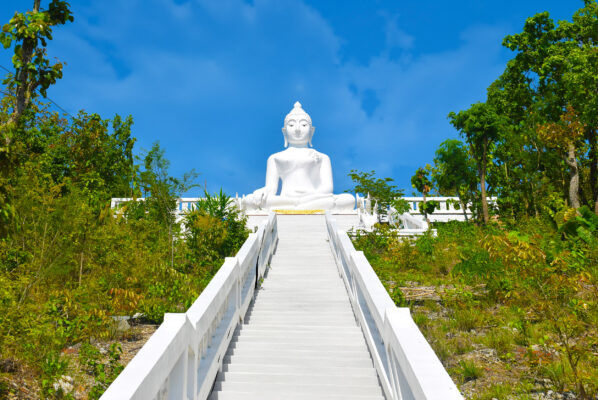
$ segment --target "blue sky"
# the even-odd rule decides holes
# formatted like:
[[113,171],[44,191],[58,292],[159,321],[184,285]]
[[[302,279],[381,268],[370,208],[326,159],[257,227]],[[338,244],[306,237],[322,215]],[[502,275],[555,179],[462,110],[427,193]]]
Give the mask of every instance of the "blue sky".
[[[465,1],[331,0],[122,0],[100,1],[70,0],[76,22],[57,28],[47,53],[65,62],[64,78],[49,90],[49,97],[74,116],[81,109],[110,118],[116,114],[133,116],[137,151],[149,148],[156,140],[165,148],[175,177],[194,167],[211,192],[223,188],[228,194],[249,193],[264,184],[267,156],[283,148],[281,125],[296,99],[312,117],[315,128],[314,148],[331,156],[336,193],[352,187],[349,170],[376,171],[380,177],[391,177],[411,195],[410,178],[418,167],[431,162],[438,145],[447,138],[458,137],[445,116],[484,99],[486,87],[500,75],[512,53],[500,46],[504,35],[520,32],[526,18],[538,12],[549,11],[556,20],[567,19],[584,4],[581,0]],[[7,22],[16,10],[29,10],[34,0],[10,0],[0,3],[0,21]],[[0,53],[0,65],[10,67],[10,51]],[[200,195],[199,188],[188,195]]]

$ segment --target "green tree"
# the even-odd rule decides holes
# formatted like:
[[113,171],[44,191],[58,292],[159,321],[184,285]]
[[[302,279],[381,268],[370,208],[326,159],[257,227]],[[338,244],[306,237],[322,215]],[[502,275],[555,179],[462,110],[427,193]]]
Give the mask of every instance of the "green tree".
[[160,226],[167,230],[171,248],[171,266],[174,266],[174,255],[175,239],[179,233],[180,227],[176,220],[175,212],[178,198],[184,193],[196,186],[197,173],[193,170],[185,173],[182,178],[172,177],[169,173],[170,162],[165,156],[165,151],[160,147],[159,142],[155,142],[150,150],[144,155],[144,168],[135,179],[137,184],[141,190],[140,194],[144,196],[144,201],[133,200],[126,207],[125,215],[129,218],[140,219],[148,219],[158,222]]
[[578,114],[581,123],[585,125],[584,136],[588,146],[589,180],[594,212],[598,213],[598,145],[597,140],[598,118],[598,56],[597,52],[598,32],[598,3],[594,0],[584,0],[584,6],[573,15],[572,22],[561,21],[557,30],[559,39],[555,44],[555,56],[550,58],[547,63],[550,66],[554,64],[563,64],[563,70],[562,83],[567,101]]
[[[539,138],[539,147],[545,146],[554,152],[557,143],[569,142],[569,157],[558,163],[542,163],[545,170],[542,175],[556,187],[561,186],[558,182],[562,175],[562,168],[569,169],[569,180],[585,181],[588,193],[581,192],[580,196],[598,212],[598,159],[596,138],[598,101],[598,59],[596,52],[598,13],[598,5],[595,0],[584,0],[584,6],[574,14],[572,21],[560,21],[557,26],[546,11],[527,19],[521,33],[507,36],[502,44],[516,53],[515,58],[509,62],[499,84],[489,94],[489,101],[496,105],[496,94],[501,92],[511,105],[505,114],[511,119],[517,114],[510,126],[527,125],[527,136],[535,137],[533,130],[541,130],[545,138]],[[562,117],[567,113],[568,107],[573,108],[584,128],[584,143],[578,142],[573,150],[574,142],[568,141],[566,132],[561,131],[565,136],[560,139],[552,134],[546,143],[546,126],[562,123]],[[567,184],[571,204],[579,204],[580,200],[572,199],[571,184]]]
[[584,126],[580,123],[579,118],[572,108],[568,106],[568,111],[562,115],[559,122],[542,124],[538,127],[539,135],[549,147],[556,149],[561,155],[563,159],[567,164],[570,170],[569,189],[569,198],[571,206],[576,209],[580,207],[579,192],[579,168],[577,158],[577,150],[579,147],[579,143],[584,134]]
[[430,179],[431,166],[428,163],[425,167],[421,167],[417,169],[414,175],[411,179],[411,183],[414,188],[420,192],[423,196],[423,202],[420,206],[420,210],[424,216],[425,220],[429,223],[428,215],[434,212],[439,205],[438,201],[427,201],[427,196],[433,188],[433,183]]
[[186,230],[185,234],[187,246],[190,256],[192,267],[196,269],[203,266],[208,266],[209,277],[215,273],[225,257],[233,253],[242,246],[249,234],[246,224],[247,219],[236,206],[231,198],[220,189],[219,193],[212,195],[204,189],[204,196],[197,204],[197,208],[185,215],[185,222]]
[[402,198],[403,194],[403,190],[397,188],[397,186],[392,184],[393,178],[379,178],[375,177],[375,171],[365,172],[361,172],[356,170],[352,170],[348,175],[355,184],[353,191],[360,194],[365,197],[369,195],[378,206],[379,217],[379,221],[388,214],[389,206],[394,207],[398,213],[403,213],[409,210],[409,204]]
[[123,197],[132,195],[132,183],[135,170],[134,166],[133,149],[135,140],[131,135],[132,117],[130,116],[123,120],[118,114],[111,120],[103,119],[97,114],[88,114],[81,111],[63,131],[47,150],[47,155],[44,160],[55,178],[59,181],[69,180],[88,195],[90,203],[97,208],[102,208],[111,197]]
[[[18,158],[12,141],[22,130],[24,122],[22,117],[36,95],[36,90],[45,97],[48,88],[62,76],[62,63],[50,64],[46,54],[47,41],[52,39],[52,28],[73,20],[68,3],[61,0],[52,0],[47,10],[40,10],[41,0],[34,0],[33,10],[25,13],[16,12],[9,22],[3,26],[0,36],[0,43],[7,49],[13,46],[13,54],[12,61],[15,71],[7,76],[3,82],[12,94],[1,101],[4,109],[13,111],[8,112],[8,118],[2,118],[0,126],[0,226],[7,226],[15,211],[11,203],[10,175],[14,172],[16,162]],[[0,228],[0,234],[4,233],[5,229]],[[30,114],[27,120],[31,120]]]
[[486,103],[475,103],[467,110],[461,111],[458,113],[451,112],[448,116],[452,125],[456,128],[465,139],[469,146],[472,154],[475,161],[479,176],[481,196],[482,214],[484,223],[489,222],[489,214],[487,198],[486,181],[486,174],[488,167],[490,153],[493,142],[498,139],[500,130],[504,123],[503,118],[497,114],[495,108]]
[[[52,39],[52,31],[54,26],[61,25],[74,20],[68,4],[65,0],[51,0],[47,10],[40,10],[41,0],[34,0],[33,10],[25,13],[16,12],[9,22],[4,26],[0,35],[0,41],[6,49],[14,45],[14,54],[12,60],[16,72],[3,81],[15,95],[15,101],[14,110],[9,123],[18,123],[21,116],[32,100],[36,95],[36,90],[45,97],[49,87],[62,77],[62,63],[51,64],[47,57],[46,51],[47,41]],[[5,133],[6,146],[10,145],[10,137]]]
[[434,163],[434,168],[432,171],[432,178],[441,195],[456,196],[459,198],[459,204],[467,221],[467,216],[466,208],[468,203],[473,203],[476,187],[475,166],[464,145],[461,141],[454,139],[448,139],[441,143],[435,154]]

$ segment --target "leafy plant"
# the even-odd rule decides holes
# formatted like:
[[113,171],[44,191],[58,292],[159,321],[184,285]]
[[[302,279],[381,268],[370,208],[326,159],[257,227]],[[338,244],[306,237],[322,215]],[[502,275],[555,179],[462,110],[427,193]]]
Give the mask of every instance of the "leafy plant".
[[49,353],[42,365],[43,377],[41,381],[41,393],[44,398],[73,399],[73,397],[69,390],[62,385],[58,385],[56,384],[66,373],[69,363],[57,353]]
[[79,357],[80,361],[86,368],[86,372],[94,378],[95,382],[89,392],[89,398],[95,400],[99,399],[100,397],[123,369],[124,367],[119,363],[122,352],[122,349],[119,343],[112,343],[107,354],[107,359],[105,363],[99,350],[94,346],[88,343],[84,343],[81,348]]
[[365,197],[369,195],[373,201],[378,205],[379,223],[388,214],[388,210],[390,206],[394,207],[398,213],[403,213],[409,210],[409,206],[407,202],[401,198],[404,192],[396,187],[398,186],[391,184],[393,178],[375,178],[375,171],[365,172],[361,172],[353,169],[348,175],[355,183],[354,192],[359,193]]
[[459,361],[459,367],[456,369],[461,376],[463,382],[466,382],[480,378],[482,375],[482,369],[477,366],[473,361],[465,360]]
[[419,167],[415,174],[411,179],[412,186],[417,190],[422,193],[423,197],[423,203],[419,207],[420,211],[424,216],[425,220],[429,223],[428,215],[434,212],[435,209],[439,207],[439,203],[436,201],[427,201],[426,197],[433,188],[433,183],[429,178],[429,174],[431,170],[430,164],[423,168]]

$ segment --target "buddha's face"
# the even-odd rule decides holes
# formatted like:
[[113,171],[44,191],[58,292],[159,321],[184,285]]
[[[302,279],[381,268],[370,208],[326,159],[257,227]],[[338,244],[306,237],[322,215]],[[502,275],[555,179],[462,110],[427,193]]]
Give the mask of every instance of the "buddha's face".
[[310,143],[315,129],[307,119],[291,117],[284,121],[286,122],[282,130],[285,137],[285,144],[298,147],[303,147]]

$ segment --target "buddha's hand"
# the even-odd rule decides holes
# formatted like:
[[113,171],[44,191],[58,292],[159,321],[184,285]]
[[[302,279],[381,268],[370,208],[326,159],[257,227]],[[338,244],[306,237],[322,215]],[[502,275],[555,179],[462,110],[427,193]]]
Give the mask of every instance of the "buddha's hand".
[[257,207],[262,208],[266,203],[268,195],[266,188],[262,188],[258,189],[253,192],[253,196],[255,204]]
[[296,187],[289,193],[288,194],[289,196],[294,197],[301,197],[314,192],[313,191],[312,189],[311,192],[308,188],[300,187]]

